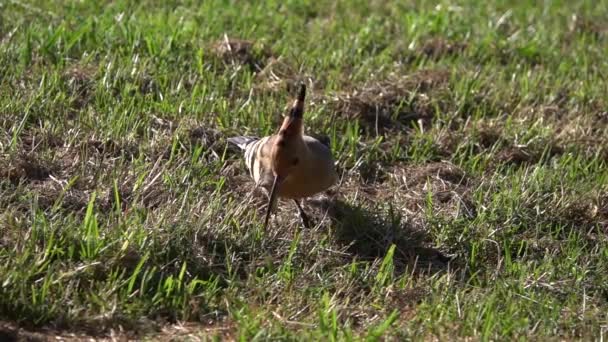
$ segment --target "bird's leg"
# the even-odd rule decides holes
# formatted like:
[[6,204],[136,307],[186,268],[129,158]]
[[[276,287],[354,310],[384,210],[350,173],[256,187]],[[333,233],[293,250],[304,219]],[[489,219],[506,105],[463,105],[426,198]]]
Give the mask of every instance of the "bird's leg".
[[300,217],[302,220],[303,224],[306,229],[310,229],[311,227],[311,222],[309,218],[305,212],[304,211],[299,202],[299,201],[294,199],[294,203],[295,203],[298,209]]

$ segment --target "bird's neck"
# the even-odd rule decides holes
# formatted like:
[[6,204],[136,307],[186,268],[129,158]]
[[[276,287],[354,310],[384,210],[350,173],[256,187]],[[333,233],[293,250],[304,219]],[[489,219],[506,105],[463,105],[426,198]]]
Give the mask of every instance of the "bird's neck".
[[286,116],[279,130],[279,134],[284,136],[287,139],[293,139],[302,138],[303,132],[303,122],[302,118],[291,116]]
[[291,116],[287,116],[284,120],[278,133],[276,142],[280,145],[282,141],[287,143],[295,154],[297,154],[299,158],[307,158],[310,152],[304,141],[303,134],[304,130],[303,125],[303,120],[300,118]]

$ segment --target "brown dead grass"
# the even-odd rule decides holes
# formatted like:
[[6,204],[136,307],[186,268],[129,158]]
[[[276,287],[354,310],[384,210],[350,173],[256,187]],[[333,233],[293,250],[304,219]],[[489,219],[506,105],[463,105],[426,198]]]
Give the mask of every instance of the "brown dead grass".
[[66,153],[65,157],[70,158],[76,153],[80,151],[85,151],[88,155],[101,157],[114,158],[120,157],[130,159],[139,157],[139,148],[135,143],[127,141],[119,142],[115,140],[111,139],[100,140],[95,138],[92,138],[83,142],[78,146],[78,150],[73,149],[64,152]]
[[465,42],[461,42],[451,41],[441,37],[435,37],[427,40],[423,42],[419,49],[419,53],[431,59],[435,60],[449,56],[461,53],[467,48],[467,44]]
[[421,302],[422,302],[429,292],[429,290],[422,287],[413,287],[415,288],[399,289],[393,289],[390,294],[389,301],[390,305],[395,308],[399,309],[400,313],[400,319],[405,320],[410,319],[415,317],[416,310],[416,306]]
[[[44,138],[40,138],[29,133],[21,146],[34,152],[12,156],[8,155],[0,156],[0,180],[7,179],[19,191],[35,198],[42,209],[61,208],[81,215],[86,208],[93,192],[97,192],[96,206],[102,213],[111,210],[115,201],[112,184],[108,184],[108,175],[113,170],[119,172],[126,171],[119,179],[118,189],[121,199],[122,208],[125,210],[133,205],[140,205],[150,208],[155,208],[168,201],[172,197],[159,179],[158,174],[151,175],[141,187],[135,189],[137,175],[133,174],[132,170],[126,169],[124,164],[138,157],[140,152],[139,147],[131,141],[121,141],[108,139],[100,140],[94,137],[82,137],[83,142],[76,145],[67,145],[62,142],[44,143]],[[155,173],[167,171],[156,168]]]
[[92,331],[83,330],[71,331],[63,330],[51,327],[45,327],[37,329],[31,329],[27,327],[22,327],[15,323],[6,321],[0,321],[0,340],[8,342],[17,341],[91,341],[128,341],[141,340],[164,341],[179,341],[183,340],[194,341],[201,341],[216,337],[220,338],[223,341],[235,341],[235,325],[227,322],[206,324],[207,323],[181,323],[163,326],[158,329],[144,329],[140,331],[127,330],[120,327],[117,329],[110,329],[106,332],[102,333],[96,333]]
[[387,180],[387,170],[386,166],[379,162],[372,162],[370,163],[364,163],[357,168],[358,173],[360,177],[361,183],[369,185],[376,183],[381,183]]
[[435,162],[420,166],[397,165],[389,172],[390,186],[396,187],[401,200],[405,204],[404,209],[409,217],[417,217],[421,222],[424,218],[420,217],[428,203],[426,198],[430,192],[432,199],[433,211],[434,215],[450,216],[455,218],[462,215],[471,218],[476,216],[476,209],[470,196],[477,182],[472,179],[458,167],[448,162]]
[[459,146],[473,143],[474,153],[479,154],[490,151],[495,146],[500,146],[506,143],[501,131],[502,126],[491,120],[487,122],[483,121],[474,125],[468,125],[461,130],[452,130],[448,127],[439,130],[436,134],[435,144],[437,152],[448,160],[457,150]]
[[572,33],[584,34],[588,34],[597,39],[602,39],[608,37],[608,24],[604,18],[592,17],[587,17],[576,13],[572,14],[571,18],[568,24],[569,32]]
[[[566,193],[558,200],[544,201],[537,196],[532,196],[526,200],[518,213],[522,216],[536,217],[536,221],[542,221],[544,227],[560,227],[556,230],[551,230],[540,236],[538,231],[530,230],[523,230],[517,233],[517,238],[526,248],[512,247],[509,252],[513,259],[523,257],[535,259],[542,259],[548,255],[560,253],[564,247],[563,242],[575,235],[584,241],[585,249],[589,251],[594,250],[606,244],[606,235],[608,231],[608,196],[606,190],[590,193]],[[486,260],[495,263],[501,258],[494,247],[489,246],[484,254]]]
[[428,127],[434,115],[433,101],[438,93],[445,89],[450,76],[449,72],[445,70],[422,70],[410,75],[401,75],[393,74],[384,80],[378,81],[372,81],[351,91],[338,93],[325,99],[325,100],[340,119],[349,120],[358,119],[362,124],[363,130],[368,134],[372,133],[381,134],[390,130],[402,130],[408,127],[412,121]]
[[54,172],[58,170],[58,165],[51,161],[40,158],[34,154],[21,154],[16,156],[7,156],[9,155],[0,156],[0,179],[7,179],[14,183],[18,183],[21,181],[43,181],[49,177]]
[[[526,144],[517,144],[514,137],[505,136],[504,120],[499,118],[480,120],[457,131],[443,130],[438,133],[436,141],[438,151],[441,155],[449,158],[461,144],[472,144],[474,154],[492,154],[487,163],[486,173],[493,173],[499,165],[506,165],[521,166],[532,165],[549,160],[565,153],[572,142],[556,136],[550,136],[533,140]],[[532,120],[539,120],[535,116]]]
[[208,151],[213,151],[216,155],[220,152],[225,142],[224,136],[217,130],[209,127],[201,122],[190,120],[184,120],[179,124],[178,132],[182,131],[186,132],[190,143],[201,145]]
[[431,36],[422,38],[414,44],[410,43],[400,42],[396,43],[396,48],[393,55],[395,59],[400,61],[404,64],[413,64],[422,59],[427,59],[435,61],[457,55],[465,52],[468,46],[467,42],[463,41],[458,41],[444,37],[438,36]]
[[604,231],[608,231],[608,192],[604,191],[584,198],[580,198],[576,201],[573,201],[562,210],[559,216],[563,221],[578,225],[582,225],[589,226],[598,224]]
[[87,106],[92,99],[95,89],[96,66],[88,64],[75,64],[67,67],[62,76],[62,79],[66,86],[69,94],[72,99],[71,102],[71,107],[74,112],[76,112]]
[[287,63],[283,58],[271,58],[266,67],[257,74],[255,89],[262,92],[295,92],[297,85],[303,81],[309,86],[312,105],[326,105],[341,119],[349,120],[356,119],[362,123],[362,129],[369,134],[373,133],[382,134],[388,131],[395,131],[408,128],[412,121],[424,127],[428,127],[434,115],[434,106],[439,101],[440,93],[446,89],[450,74],[447,70],[422,70],[410,75],[405,75],[394,73],[381,80],[370,81],[365,84],[355,87],[350,90],[327,95],[316,94],[314,89],[321,89],[325,86],[323,79],[304,73]]
[[55,134],[48,132],[38,131],[36,132],[28,132],[21,137],[21,151],[31,154],[41,149],[50,149],[59,148],[63,146],[64,142],[62,138]]
[[308,93],[314,93],[315,89],[321,89],[324,85],[321,79],[297,69],[293,66],[287,63],[283,57],[279,56],[278,58],[272,57],[269,59],[267,64],[255,77],[256,82],[255,89],[264,92],[269,92],[273,93],[282,92],[286,92],[291,94],[295,93],[300,83],[303,82],[307,84],[309,88]]
[[[52,208],[53,206],[58,205],[62,208],[77,213],[83,213],[87,206],[92,194],[92,190],[85,190],[73,188],[67,189],[61,182],[49,180],[41,183],[30,186],[29,188],[38,198],[38,204],[41,208],[46,209]],[[99,208],[103,211],[109,211],[109,206],[107,200],[107,196],[102,195],[97,202]]]
[[[515,117],[521,120],[530,122],[542,119],[543,124],[554,129],[555,133],[551,140],[543,143],[549,147],[550,155],[559,155],[568,150],[575,151],[591,159],[597,155],[604,161],[608,161],[608,113],[605,101],[596,99],[585,104],[572,107],[567,104],[569,98],[568,91],[564,90],[562,95],[558,95],[554,101],[548,105],[526,106],[514,113]],[[530,158],[517,151],[506,154],[507,159],[511,159],[510,154],[521,154],[512,159],[527,162]]]
[[265,47],[256,46],[256,42],[252,41],[224,36],[223,38],[216,41],[212,46],[212,52],[227,65],[238,66],[246,66],[253,72],[258,72],[264,69],[268,58],[272,55],[269,49]]
[[[114,172],[121,175],[117,177],[119,194],[122,210],[128,210],[135,206],[141,206],[151,209],[173,202],[176,198],[162,180],[161,174],[171,171],[167,168],[183,166],[183,160],[167,165],[174,139],[178,140],[177,149],[180,156],[184,155],[197,146],[202,146],[201,158],[215,160],[221,157],[225,144],[224,139],[217,130],[206,128],[205,123],[194,120],[171,121],[164,119],[157,119],[154,125],[157,131],[149,142],[142,147],[132,140],[100,139],[94,136],[83,136],[73,139],[80,142],[75,144],[67,142],[55,135],[34,130],[26,131],[20,141],[20,150],[29,151],[16,155],[0,154],[0,180],[8,180],[13,187],[13,191],[18,191],[29,198],[35,198],[42,209],[61,208],[79,214],[84,213],[92,194],[96,192],[96,209],[102,212],[108,212],[115,207],[114,185],[110,176]],[[142,184],[136,185],[139,176],[127,166],[138,157],[155,163]],[[24,206],[18,205],[17,207],[27,210]]]
[[564,151],[563,148],[552,141],[544,141],[544,144],[537,144],[525,146],[521,145],[510,145],[500,150],[496,156],[496,162],[501,163],[516,165],[530,165],[539,163],[542,159],[549,159],[555,156],[561,155]]

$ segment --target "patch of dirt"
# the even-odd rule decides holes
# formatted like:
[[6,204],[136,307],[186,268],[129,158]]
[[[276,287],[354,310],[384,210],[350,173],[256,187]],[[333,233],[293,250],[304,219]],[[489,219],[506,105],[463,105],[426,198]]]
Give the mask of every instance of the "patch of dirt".
[[[30,188],[38,197],[38,204],[42,209],[51,209],[55,204],[59,204],[60,207],[70,211],[82,214],[87,207],[93,191],[80,190],[75,188],[65,189],[59,181],[49,180],[32,186]],[[102,198],[105,197],[97,195],[97,207],[102,211],[108,211],[109,209],[107,201]]]
[[0,323],[0,340],[3,341],[8,342],[27,341],[32,342],[45,341],[52,340],[51,336],[48,336],[42,333],[26,331],[23,329],[18,328],[15,324],[4,323]]
[[45,181],[54,172],[58,171],[58,166],[52,162],[41,158],[34,154],[22,154],[15,157],[11,157],[6,155],[0,157],[0,179],[7,179],[16,184],[23,180],[31,182],[38,181]]
[[159,156],[158,150],[166,150],[170,148],[176,135],[178,136],[181,144],[192,146],[197,145],[203,146],[206,153],[212,150],[216,153],[218,152],[214,150],[220,149],[220,144],[222,150],[225,143],[225,137],[219,130],[209,127],[210,125],[202,121],[190,118],[186,118],[179,120],[166,119],[154,116],[151,124],[154,134],[153,139],[147,147],[157,151],[151,155],[155,156]]
[[147,94],[158,94],[160,91],[160,87],[156,80],[150,75],[146,73],[145,73],[139,77],[136,81],[136,83],[138,86],[138,91],[142,94],[146,95]]
[[357,169],[361,178],[361,181],[365,184],[381,183],[387,180],[387,176],[386,171],[386,167],[379,163],[365,163],[358,167]]
[[137,158],[139,154],[139,148],[134,142],[120,142],[110,139],[103,141],[93,138],[85,141],[80,144],[80,148],[90,153],[105,157],[112,158],[122,157],[128,159]]
[[90,102],[95,91],[95,79],[96,69],[93,65],[74,64],[67,68],[62,75],[62,79],[65,84],[72,99],[71,108],[75,111],[79,110],[87,106]]
[[175,120],[167,118],[164,118],[160,116],[156,115],[152,115],[150,125],[154,133],[161,132],[172,132],[177,128],[178,124]]
[[435,137],[435,149],[440,157],[448,159],[456,152],[459,145],[466,140],[466,136],[462,132],[456,131],[445,130],[441,130]]
[[[548,197],[541,195],[534,195],[526,198],[517,215],[526,220],[536,221],[541,232],[522,229],[515,234],[517,243],[512,245],[511,255],[513,259],[523,257],[534,259],[543,259],[549,255],[562,254],[564,246],[561,242],[571,239],[573,235],[584,241],[584,250],[591,251],[606,244],[606,237],[608,233],[608,193],[604,190],[594,194],[571,192],[562,194],[560,198],[548,199],[544,200],[538,197]],[[489,258],[498,259],[497,254],[492,252],[496,248],[489,246],[487,254]]]
[[[227,178],[226,181],[226,185],[231,191],[239,196],[245,196],[254,189],[255,184],[254,180],[250,177],[249,173],[243,161],[239,160],[239,161],[232,163],[227,163],[221,171],[221,175]],[[262,191],[260,189],[258,198],[263,199],[266,198]],[[244,158],[240,154],[237,158]]]
[[396,145],[403,146],[407,146],[410,142],[407,136],[402,134],[396,134],[378,144],[360,144],[357,152],[361,157],[352,166],[350,162],[346,164],[342,162],[338,161],[337,168],[337,173],[342,175],[345,171],[350,178],[355,178],[359,183],[367,186],[379,183],[384,183],[387,179],[387,175],[392,163],[388,161],[391,158],[389,156]]
[[489,119],[479,121],[456,132],[449,131],[438,135],[437,142],[439,152],[445,156],[449,156],[455,151],[459,144],[468,144],[472,146],[472,152],[477,154],[488,153],[492,153],[492,157],[489,161],[487,172],[492,172],[501,164],[520,166],[536,164],[550,159],[566,152],[566,141],[556,136],[546,137],[540,137],[531,141],[526,144],[518,144],[513,141],[515,138],[503,136],[505,129],[503,119]]
[[404,209],[408,216],[415,217],[424,212],[424,208],[428,206],[428,193],[430,192],[433,200],[432,202],[434,215],[459,216],[463,215],[469,218],[475,217],[477,213],[475,206],[470,196],[475,182],[458,167],[448,162],[435,162],[420,166],[396,166],[389,172],[390,186],[396,187],[401,202],[405,204]]
[[608,24],[604,18],[596,17],[588,17],[577,14],[572,14],[571,19],[568,24],[568,28],[570,33],[588,34],[595,38],[595,39],[599,39],[608,37]]
[[608,230],[608,193],[603,192],[593,198],[576,201],[566,207],[561,216],[565,221],[576,225],[585,224],[599,224],[604,230]]
[[409,187],[418,186],[427,182],[429,178],[431,178],[444,184],[449,183],[459,186],[460,185],[467,186],[470,180],[468,176],[458,167],[448,162],[435,162],[419,166],[395,166],[391,171],[391,175],[393,179]]
[[552,103],[543,105],[531,106],[526,106],[519,110],[514,113],[514,117],[530,120],[531,119],[536,119],[540,117],[546,118],[553,121],[566,118],[564,117],[568,114],[564,105],[565,99],[560,97],[565,95],[557,94],[553,100],[559,104]]
[[[208,124],[194,119],[184,119],[179,122],[173,134],[179,136],[179,147],[188,151],[195,146],[202,146],[202,152],[201,158],[210,158],[215,160],[219,159],[226,144],[225,137],[221,132],[214,128],[210,128]],[[152,155],[157,156],[162,155],[167,158],[169,157],[172,143],[174,136],[165,135],[160,137],[159,141],[152,143],[153,148]]]
[[[150,184],[143,188],[139,194],[140,200],[143,206],[149,209],[153,209],[155,208],[173,203],[176,199],[165,186],[159,183],[153,183],[155,184]],[[134,202],[134,194],[126,192],[122,193],[123,199],[123,207],[127,205],[130,202]]]
[[50,149],[62,147],[64,143],[63,139],[55,134],[48,132],[34,131],[29,131],[22,134],[21,139],[21,149],[23,152],[31,154],[35,152],[40,149]]
[[323,88],[324,85],[321,81],[310,74],[304,73],[290,65],[281,56],[278,58],[271,57],[268,62],[268,63],[255,77],[256,82],[255,89],[265,92],[286,92],[294,95],[302,81],[308,85],[309,98],[311,98],[310,94],[314,93],[314,89],[318,89]]
[[604,161],[608,161],[608,112],[603,101],[593,101],[581,109],[572,111],[563,117],[557,119],[552,122],[555,128],[555,140],[564,146],[570,148],[578,153],[590,158],[598,156]]
[[435,37],[437,38],[432,38],[425,41],[423,43],[420,47],[418,53],[425,56],[430,59],[436,60],[445,57],[461,53],[467,48],[467,44],[464,42],[460,42],[452,41],[439,37]]
[[435,110],[433,100],[438,92],[446,88],[450,75],[447,70],[423,70],[410,75],[390,75],[386,80],[370,82],[349,92],[342,92],[326,98],[324,102],[328,103],[330,107],[342,119],[351,120],[355,119],[359,120],[365,133],[369,134],[373,133],[382,134],[389,130],[402,130],[408,128],[412,121],[424,127],[428,127],[434,115]]
[[421,302],[427,294],[428,294],[429,290],[421,287],[415,287],[408,289],[396,289],[391,295],[389,300],[392,306],[395,307],[402,309],[411,309]]
[[104,82],[98,82],[97,85],[106,87],[117,99],[134,96],[137,94],[146,95],[151,95],[154,99],[158,100],[162,97],[161,90],[161,86],[157,81],[154,74],[142,67],[134,70],[133,73],[122,70],[115,70],[111,69],[104,71],[105,73],[102,78]]
[[536,161],[538,161],[538,156],[529,151],[523,146],[511,146],[501,150],[496,156],[497,160],[502,163],[518,165],[527,164],[532,164]]
[[227,65],[243,65],[248,67],[253,72],[258,72],[264,69],[268,58],[272,55],[268,48],[257,46],[254,41],[246,40],[224,36],[223,38],[215,42],[212,47],[213,53]]
[[608,192],[603,192],[599,197],[599,199],[595,205],[591,206],[591,218],[600,224],[603,228],[605,233],[608,234]]
[[503,140],[502,132],[504,128],[501,123],[497,124],[493,122],[485,122],[483,121],[476,125],[472,135],[476,139],[481,150],[490,149],[495,145],[502,142]]
[[52,327],[44,327],[37,329],[19,326],[16,322],[0,321],[0,340],[8,342],[17,341],[90,341],[117,341],[146,340],[148,339],[172,341],[177,340],[201,340],[201,338],[208,338],[212,336],[219,337],[223,340],[230,341],[235,340],[234,334],[235,330],[234,325],[228,322],[212,323],[187,323],[187,322],[157,327],[147,326],[153,324],[141,324],[146,326],[133,330],[126,330],[120,327],[102,332],[97,332],[92,329],[83,328],[71,330],[63,330]]
[[[125,172],[125,164],[140,156],[140,147],[132,141],[120,141],[109,139],[101,140],[94,137],[83,137],[77,145],[40,143],[36,135],[23,146],[32,146],[35,152],[16,156],[0,155],[0,180],[5,179],[16,185],[24,182],[23,194],[30,194],[36,198],[41,208],[48,209],[55,207],[61,208],[81,214],[87,208],[92,192],[97,190],[96,209],[104,213],[113,209],[115,200],[112,183],[106,184],[110,179],[108,172],[116,171],[126,173],[118,178],[119,193],[124,211],[135,203],[149,208],[155,208],[171,200],[171,193],[164,185],[159,174],[168,170],[158,165],[152,170],[154,174],[148,177],[140,187],[135,190],[136,177],[127,168]],[[206,138],[195,131],[189,135],[187,139],[198,140]]]
[[[121,208],[124,211],[128,211],[137,206],[142,206],[149,209],[154,209],[163,206],[167,206],[175,202],[174,196],[162,181],[162,173],[169,172],[161,167],[156,163],[141,185],[136,186],[138,180],[135,174],[127,173],[123,177],[119,177],[118,192]],[[100,196],[100,200],[107,204],[107,209],[115,208],[116,204],[115,194],[112,190]]]
[[552,141],[543,141],[541,142],[534,143],[527,145],[518,145],[510,144],[499,151],[496,156],[494,165],[502,163],[519,166],[536,164],[540,162],[544,159],[549,159],[564,153],[564,149]]
[[447,160],[456,152],[459,146],[471,146],[475,154],[486,153],[491,150],[496,146],[501,146],[507,143],[502,135],[504,128],[501,119],[485,119],[474,123],[467,122],[458,127],[445,127],[439,130],[435,135],[435,147],[440,156],[446,157]]
[[[224,142],[224,136],[216,129],[208,127],[212,126],[202,121],[191,118],[183,118],[183,119],[163,117],[160,115],[153,115],[149,124],[152,134],[151,140],[147,144],[143,146],[144,153],[148,159],[154,161],[160,158],[165,159],[169,159],[174,140],[178,139],[179,148],[190,148],[196,145],[202,146],[204,155],[209,152],[216,156],[224,148],[219,146]],[[211,112],[209,115],[214,116]]]
[[[570,152],[583,155],[587,158],[594,158],[598,156],[603,160],[608,161],[608,113],[605,102],[601,99],[592,99],[585,103],[577,103],[572,97],[570,89],[562,88],[549,98],[549,103],[524,106],[515,110],[512,117],[522,123],[541,124],[555,132],[549,137],[544,137],[524,146],[515,144],[500,135],[503,130],[504,122],[496,122],[476,126],[474,132],[478,137],[480,142],[487,141],[488,143],[480,143],[481,147],[492,147],[494,141],[498,142],[500,150],[497,161],[518,165],[534,164],[541,160],[546,148],[549,157],[558,156],[566,152]],[[487,135],[486,139],[482,136]]]
[[218,130],[205,127],[205,125],[185,122],[183,126],[187,133],[191,143],[194,144],[198,144],[204,146],[206,149],[211,150],[218,147],[216,146],[223,143],[224,137]]
[[127,89],[126,95],[130,97],[137,94],[146,95],[152,95],[155,100],[160,100],[162,95],[160,86],[156,79],[145,70],[141,70],[135,75],[121,73],[117,73],[112,76],[115,80],[112,86],[112,92],[115,97],[122,98],[125,94],[125,89]]

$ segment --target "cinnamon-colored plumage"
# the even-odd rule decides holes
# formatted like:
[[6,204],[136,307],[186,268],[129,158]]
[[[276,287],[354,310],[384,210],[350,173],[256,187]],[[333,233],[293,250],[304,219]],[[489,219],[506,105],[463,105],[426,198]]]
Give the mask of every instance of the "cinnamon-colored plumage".
[[245,162],[256,185],[265,189],[269,196],[269,203],[264,225],[265,229],[277,197],[294,200],[297,206],[305,226],[309,226],[309,221],[298,201],[303,198],[309,197],[325,190],[332,186],[337,180],[337,175],[332,154],[328,145],[314,138],[303,133],[303,121],[304,103],[306,88],[302,83],[297,97],[289,113],[285,118],[278,132],[274,135],[261,138],[239,136],[227,139],[244,150]]

